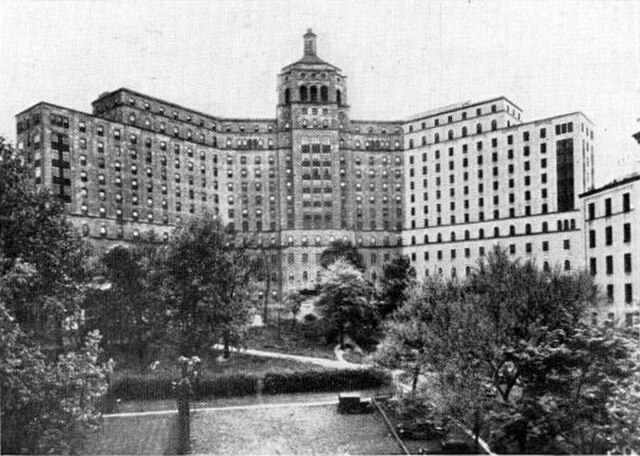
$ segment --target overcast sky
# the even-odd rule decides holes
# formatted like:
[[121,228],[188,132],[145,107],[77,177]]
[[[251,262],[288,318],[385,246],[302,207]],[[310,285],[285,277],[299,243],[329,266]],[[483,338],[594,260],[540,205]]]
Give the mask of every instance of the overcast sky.
[[215,115],[241,117],[275,117],[276,76],[280,69],[302,55],[302,35],[310,26],[318,36],[318,55],[341,69],[348,77],[348,89],[353,119],[398,119],[456,102],[506,95],[524,110],[525,121],[581,110],[597,124],[596,179],[599,184],[630,171],[629,161],[640,159],[640,148],[630,136],[640,128],[640,1],[445,1],[187,1],[0,1],[0,133],[15,140],[15,114],[41,100],[89,112],[91,103],[100,93],[124,86]]

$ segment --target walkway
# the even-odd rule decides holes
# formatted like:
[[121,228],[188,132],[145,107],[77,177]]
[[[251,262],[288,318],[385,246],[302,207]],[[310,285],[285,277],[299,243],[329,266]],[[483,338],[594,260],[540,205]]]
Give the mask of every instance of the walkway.
[[[342,358],[341,354],[336,356],[343,359],[330,360],[330,359],[296,355],[267,351],[251,349],[244,349],[232,347],[230,351],[261,357],[287,359],[314,364],[329,368],[340,369],[362,369],[368,367],[367,365],[351,363]],[[216,344],[212,347],[217,350],[222,350],[225,348],[220,344]]]

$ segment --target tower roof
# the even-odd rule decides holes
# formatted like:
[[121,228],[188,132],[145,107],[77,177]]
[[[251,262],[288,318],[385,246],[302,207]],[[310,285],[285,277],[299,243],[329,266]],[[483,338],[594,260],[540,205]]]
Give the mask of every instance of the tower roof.
[[339,68],[326,62],[318,57],[316,50],[316,36],[310,27],[303,36],[304,40],[304,53],[302,58],[293,63],[283,67],[283,71],[295,66],[312,69],[330,69],[340,71]]

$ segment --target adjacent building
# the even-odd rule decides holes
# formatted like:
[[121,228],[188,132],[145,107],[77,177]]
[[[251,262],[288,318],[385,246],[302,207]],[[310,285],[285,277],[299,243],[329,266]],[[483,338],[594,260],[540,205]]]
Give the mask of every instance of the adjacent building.
[[208,211],[246,236],[246,241],[269,256],[275,298],[286,290],[312,286],[319,274],[319,254],[333,239],[352,241],[363,253],[369,279],[376,281],[383,263],[398,253],[410,256],[420,277],[437,274],[453,280],[463,279],[492,246],[499,243],[515,257],[531,258],[542,267],[570,271],[584,268],[592,256],[585,246],[596,219],[585,221],[584,209],[606,192],[594,190],[594,126],[586,116],[578,112],[525,122],[521,108],[504,96],[476,103],[461,103],[403,119],[376,121],[351,119],[347,79],[339,68],[318,58],[315,35],[309,30],[304,36],[303,58],[283,68],[277,78],[278,101],[274,119],[236,119],[207,114],[125,88],[106,93],[93,102],[91,114],[41,102],[17,115],[17,144],[32,163],[35,182],[51,188],[66,204],[69,215],[85,236],[106,242],[167,239],[172,228],[182,220]]

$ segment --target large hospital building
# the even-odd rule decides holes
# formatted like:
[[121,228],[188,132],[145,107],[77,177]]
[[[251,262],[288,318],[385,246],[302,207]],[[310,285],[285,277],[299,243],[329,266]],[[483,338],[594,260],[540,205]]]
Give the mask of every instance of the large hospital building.
[[[269,253],[277,285],[274,298],[291,289],[311,286],[319,274],[318,254],[333,240],[345,239],[358,246],[366,262],[368,279],[377,280],[383,263],[393,255],[404,254],[412,260],[419,277],[438,274],[447,279],[463,279],[480,258],[498,243],[515,257],[534,260],[541,268],[571,271],[590,268],[605,296],[602,313],[592,317],[632,323],[640,303],[638,221],[635,205],[640,197],[637,181],[630,177],[624,184],[594,188],[594,126],[584,114],[576,112],[525,122],[521,108],[506,97],[453,105],[403,119],[384,121],[351,119],[346,75],[337,67],[322,60],[316,51],[316,36],[309,30],[304,36],[303,58],[283,68],[277,77],[278,101],[274,118],[227,118],[204,113],[124,88],[100,95],[89,114],[42,102],[17,115],[17,143],[31,161],[36,182],[52,189],[66,204],[70,218],[85,236],[106,242],[166,240],[174,226],[189,217],[208,211]],[[604,237],[608,229],[615,231],[611,243]]]

